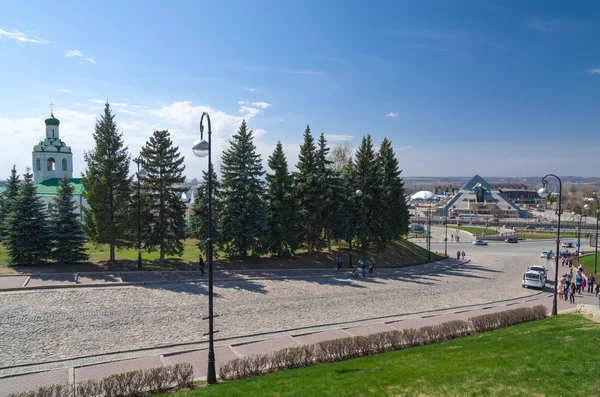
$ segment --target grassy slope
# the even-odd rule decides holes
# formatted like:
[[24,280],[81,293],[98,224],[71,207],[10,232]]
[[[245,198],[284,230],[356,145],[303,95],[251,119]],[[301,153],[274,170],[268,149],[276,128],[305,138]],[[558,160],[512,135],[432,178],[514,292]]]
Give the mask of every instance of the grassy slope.
[[597,362],[600,355],[600,326],[591,320],[575,314],[568,314],[440,344],[331,364],[281,372],[245,381],[234,381],[199,390],[178,393],[176,397],[241,396],[245,397],[260,396],[296,397],[333,396],[549,396],[600,396],[600,368]]
[[490,228],[473,227],[465,226],[460,226],[460,227],[448,225],[448,229],[459,229],[457,230],[468,232],[476,236],[481,236],[483,232],[487,235],[495,235],[499,233],[494,229]]
[[[346,245],[332,247],[333,253],[321,252],[311,256],[300,250],[296,258],[289,259],[266,256],[265,257],[231,261],[222,257],[218,258],[215,263],[216,268],[251,268],[274,269],[297,268],[331,268],[335,266],[335,257],[339,251],[346,267],[348,262],[348,251]],[[358,264],[358,260],[374,258],[377,267],[403,267],[427,262],[427,251],[411,242],[402,240],[390,243],[384,251],[371,250],[365,251],[355,248],[353,250],[353,263]],[[61,267],[50,264],[43,266],[44,271],[84,271],[133,270],[137,268],[137,251],[133,249],[117,250],[117,265],[109,266],[106,262],[109,256],[108,246],[94,247],[89,245],[90,262]],[[158,252],[150,253],[142,252],[144,268],[148,270],[177,270],[194,269],[197,265],[197,260],[199,252],[195,245],[196,240],[188,239],[185,243],[185,250],[182,258],[170,258],[161,264],[158,260]],[[19,271],[27,271],[32,269],[9,267],[4,245],[0,243],[0,273],[10,274]],[[438,260],[439,256],[432,254],[432,260]],[[38,272],[43,267],[36,267]]]

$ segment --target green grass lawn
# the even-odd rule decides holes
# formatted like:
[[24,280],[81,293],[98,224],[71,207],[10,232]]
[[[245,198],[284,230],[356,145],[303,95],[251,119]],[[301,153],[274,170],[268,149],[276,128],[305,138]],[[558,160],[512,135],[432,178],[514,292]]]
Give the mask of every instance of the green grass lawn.
[[464,231],[472,234],[475,236],[481,236],[483,232],[487,235],[495,235],[499,233],[494,229],[496,228],[484,228],[478,227],[460,226],[460,227],[448,225],[448,229],[457,229],[460,231]]
[[434,345],[341,362],[285,371],[248,380],[218,384],[203,389],[177,393],[175,397],[195,397],[224,396],[256,397],[374,396],[570,396],[600,396],[600,343],[600,325],[585,317],[574,314],[567,314]]
[[[39,271],[59,272],[110,271],[137,270],[137,251],[133,249],[117,250],[116,254],[117,262],[113,265],[108,264],[109,252],[108,246],[95,247],[88,245],[89,262],[64,266],[60,266],[50,263],[42,266],[22,267],[12,267],[8,265],[9,259],[4,245],[0,243],[0,274],[12,274],[20,272]],[[348,263],[348,250],[347,245],[341,243],[332,247],[332,253],[324,251],[309,256],[305,251],[299,250],[295,258],[280,258],[269,256],[239,260],[230,260],[226,258],[220,252],[215,252],[215,268],[220,269],[230,268],[245,269],[257,268],[264,269],[323,268],[333,268],[335,264],[335,257],[339,253],[346,268]],[[401,267],[415,265],[427,262],[427,250],[405,240],[390,242],[385,250],[363,250],[353,246],[353,264],[357,264],[360,259],[367,261],[372,258],[376,261],[376,267]],[[162,262],[158,261],[159,256],[158,252],[148,253],[142,251],[143,267],[147,270],[187,270],[197,268],[198,256],[200,252],[196,246],[196,240],[190,239],[184,241],[185,250],[182,258],[167,258]],[[432,260],[439,260],[440,256],[432,254]]]
[[[543,231],[518,231],[519,238],[524,239],[553,239],[555,240],[557,236],[556,231]],[[569,233],[561,232],[561,240],[563,241],[566,239],[576,239],[578,234],[574,233]]]

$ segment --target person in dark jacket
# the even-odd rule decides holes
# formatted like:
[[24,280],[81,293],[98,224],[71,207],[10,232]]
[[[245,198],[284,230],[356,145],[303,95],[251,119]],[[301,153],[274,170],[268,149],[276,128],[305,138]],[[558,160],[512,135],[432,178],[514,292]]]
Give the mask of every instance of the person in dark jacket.
[[199,270],[201,271],[201,275],[204,275],[205,273],[204,268],[205,264],[203,259],[201,255],[199,255]]

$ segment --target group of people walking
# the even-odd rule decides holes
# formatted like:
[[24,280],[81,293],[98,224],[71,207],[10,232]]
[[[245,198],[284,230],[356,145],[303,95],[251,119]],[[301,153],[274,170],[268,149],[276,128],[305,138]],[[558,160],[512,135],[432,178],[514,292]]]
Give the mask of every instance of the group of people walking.
[[573,263],[573,259],[568,250],[561,252],[561,260],[562,266],[567,266],[572,267]]
[[581,295],[585,291],[587,286],[587,293],[595,293],[600,303],[600,285],[597,284],[594,291],[595,277],[591,271],[587,276],[583,271],[583,266],[580,264],[575,275],[572,267],[568,273],[564,274],[558,282],[557,293],[563,298],[573,304],[575,304],[575,295],[577,294]]
[[462,253],[459,249],[459,252],[458,250],[456,254],[457,256],[457,260],[460,260],[462,255],[462,259],[464,262],[465,258],[465,253],[463,249]]

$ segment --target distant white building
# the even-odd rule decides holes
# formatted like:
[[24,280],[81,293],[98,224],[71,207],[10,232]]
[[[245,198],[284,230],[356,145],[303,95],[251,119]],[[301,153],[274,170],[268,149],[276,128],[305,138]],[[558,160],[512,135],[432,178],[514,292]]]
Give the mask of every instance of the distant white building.
[[526,218],[528,213],[522,210],[503,194],[502,190],[499,189],[490,184],[477,174],[472,179],[462,186],[444,206],[440,212],[440,216],[457,217],[461,215],[473,215],[477,218],[492,219],[496,217],[501,218]]

